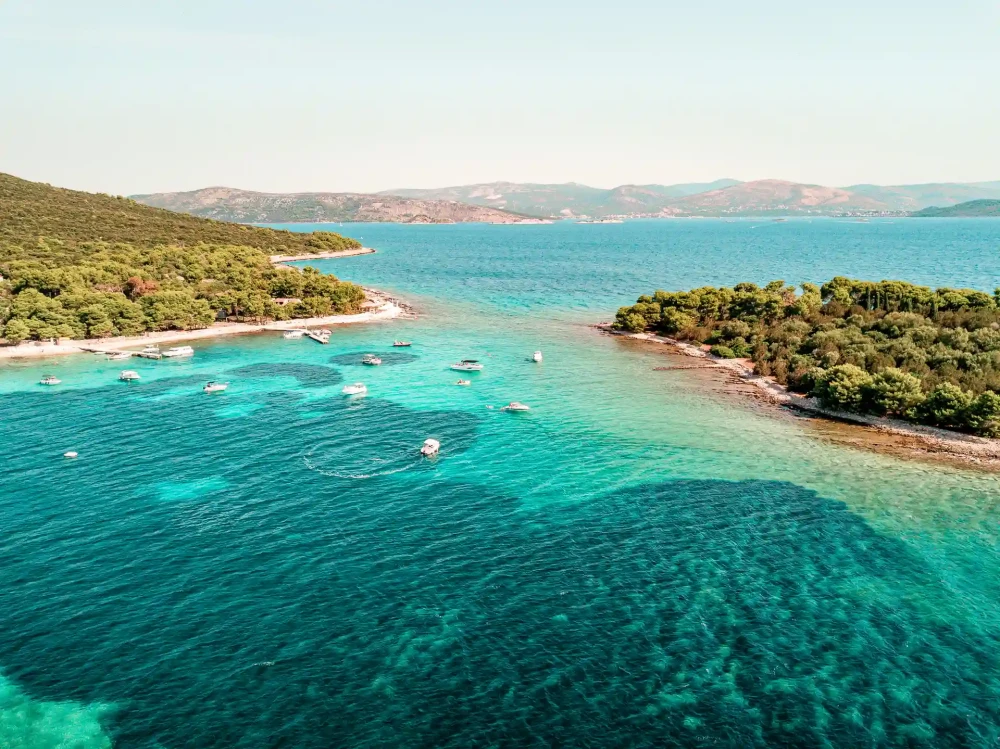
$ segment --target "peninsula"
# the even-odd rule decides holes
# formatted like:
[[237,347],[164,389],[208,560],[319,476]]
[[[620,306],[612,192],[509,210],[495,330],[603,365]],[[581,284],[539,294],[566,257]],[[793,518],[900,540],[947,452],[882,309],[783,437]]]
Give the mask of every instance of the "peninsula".
[[283,265],[290,259],[326,258],[371,251],[356,241],[331,232],[295,233],[214,221],[144,206],[125,198],[66,190],[0,174],[0,334],[8,345],[4,357],[45,348],[15,346],[27,341],[82,340],[137,337],[142,335],[204,337],[207,330],[245,332],[240,326],[259,327],[270,322],[301,320],[300,324],[330,324],[338,319],[363,320],[377,313],[390,316],[396,306],[370,297],[361,287],[311,269]]
[[887,418],[987,437],[1000,436],[1000,292],[991,295],[971,289],[929,288],[898,281],[867,282],[838,277],[820,286],[804,283],[799,290],[776,280],[761,288],[749,282],[729,288],[704,287],[684,292],[657,292],[619,310],[612,328],[618,331],[660,336],[721,360],[738,360],[754,374],[794,393],[810,396],[825,411]]
[[949,218],[970,217],[1000,217],[1000,199],[980,199],[944,207],[932,206],[910,214],[916,218],[930,217],[945,217]]

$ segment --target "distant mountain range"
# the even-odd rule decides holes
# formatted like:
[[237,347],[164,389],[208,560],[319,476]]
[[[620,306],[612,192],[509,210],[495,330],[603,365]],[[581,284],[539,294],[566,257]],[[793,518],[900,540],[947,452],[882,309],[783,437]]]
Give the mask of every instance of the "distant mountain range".
[[146,205],[218,220],[241,223],[346,222],[451,223],[464,222],[517,223],[530,218],[494,208],[442,200],[415,199],[384,195],[345,193],[262,193],[223,187],[211,187],[187,192],[162,193],[130,196],[133,200]]
[[575,183],[547,184],[499,182],[431,189],[397,189],[374,194],[342,193],[264,193],[217,187],[185,192],[131,196],[138,202],[198,216],[244,223],[263,223],[343,221],[423,223],[475,222],[518,223],[530,217],[562,218],[624,216],[735,216],[903,214],[934,206],[946,207],[973,200],[1000,200],[1000,182],[938,183],[893,186],[857,185],[839,188],[769,179],[745,182],[724,178],[713,182],[666,185],[624,185],[607,190]]
[[913,213],[913,217],[1000,217],[1000,200],[984,199],[970,201],[947,207],[932,206]]
[[714,182],[670,185],[624,185],[608,190],[577,184],[525,184],[500,182],[434,189],[400,189],[380,193],[416,198],[453,200],[530,214],[554,217],[628,215],[682,216],[687,215],[760,215],[799,214],[834,215],[857,212],[909,212],[933,205],[946,206],[973,199],[1000,198],[1000,182],[964,183],[939,183],[889,186],[857,185],[841,188],[804,184],[772,179],[744,182],[723,178]]
[[380,195],[395,195],[411,198],[457,201],[527,214],[550,217],[593,216],[658,212],[671,201],[696,194],[740,184],[737,180],[723,179],[712,182],[670,185],[624,185],[610,189],[595,188],[576,183],[556,184],[542,184],[499,182],[434,189],[403,189],[384,191]]

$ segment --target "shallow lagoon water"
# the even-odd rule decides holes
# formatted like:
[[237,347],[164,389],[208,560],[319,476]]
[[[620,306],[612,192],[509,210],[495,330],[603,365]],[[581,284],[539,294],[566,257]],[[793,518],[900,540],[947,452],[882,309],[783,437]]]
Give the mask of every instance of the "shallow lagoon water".
[[[1000,221],[842,221],[688,221],[518,227],[353,225],[341,230],[379,249],[377,254],[321,263],[322,270],[400,293],[418,304],[420,320],[337,329],[329,346],[264,334],[198,343],[189,362],[137,362],[141,384],[117,383],[118,364],[86,355],[0,368],[0,519],[0,745],[117,747],[580,745],[992,745],[1000,732],[1000,594],[996,531],[1000,484],[994,475],[898,459],[821,442],[799,425],[715,397],[685,371],[654,372],[666,354],[597,334],[587,327],[647,290],[746,280],[820,281],[837,273],[991,289],[1000,282]],[[447,363],[466,356],[487,364],[465,389]],[[418,460],[415,451],[427,436],[442,440],[438,459]],[[359,379],[369,386],[368,398],[344,398],[339,389]],[[199,388],[209,378],[232,382],[226,394],[204,395]],[[498,412],[511,399],[532,404],[528,414]],[[48,371],[66,383],[55,390],[34,385]],[[383,356],[383,367],[358,366],[369,351]],[[394,337],[415,341],[405,353],[391,350]],[[546,353],[542,365],[527,360],[536,348]]]

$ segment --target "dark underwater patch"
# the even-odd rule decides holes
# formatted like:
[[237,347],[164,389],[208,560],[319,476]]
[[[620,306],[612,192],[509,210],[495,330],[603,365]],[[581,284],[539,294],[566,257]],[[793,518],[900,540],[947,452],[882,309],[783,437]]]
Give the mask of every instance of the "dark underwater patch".
[[342,375],[335,369],[320,365],[276,362],[250,365],[227,370],[226,375],[253,378],[288,377],[294,378],[304,387],[320,387],[337,384],[343,381]]
[[411,353],[403,351],[388,351],[369,350],[337,355],[330,358],[329,363],[341,366],[367,366],[362,364],[362,360],[366,354],[373,353],[379,357],[382,361],[382,366],[392,366],[401,365],[417,361],[419,357]]
[[[351,419],[340,400],[322,401],[323,416],[296,421],[292,400],[276,399],[249,424],[208,422],[197,437],[244,451],[246,459],[224,450],[218,466],[231,483],[219,502],[135,504],[109,480],[86,501],[41,513],[13,514],[0,549],[0,664],[34,696],[123,703],[112,727],[118,746],[224,747],[245,743],[308,747],[393,745],[770,746],[988,745],[997,735],[1000,656],[996,635],[971,622],[904,544],[878,534],[843,505],[788,483],[681,481],[640,487],[577,504],[526,513],[518,500],[477,486],[437,480],[433,471],[359,481],[315,478],[296,453]],[[373,401],[372,423],[404,422],[400,433],[452,428],[451,440],[471,444],[476,424],[444,413],[430,417]],[[31,487],[34,495],[58,487],[48,478]],[[183,429],[173,438],[196,441]]]

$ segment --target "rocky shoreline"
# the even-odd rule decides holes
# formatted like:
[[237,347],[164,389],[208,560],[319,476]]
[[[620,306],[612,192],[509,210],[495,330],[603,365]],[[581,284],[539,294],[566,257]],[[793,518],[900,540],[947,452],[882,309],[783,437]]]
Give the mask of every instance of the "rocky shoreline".
[[746,359],[723,359],[711,355],[707,346],[698,346],[667,337],[648,333],[629,334],[613,330],[610,323],[600,323],[594,327],[608,334],[668,346],[677,353],[697,359],[700,363],[689,366],[656,367],[660,370],[689,369],[716,369],[730,375],[733,382],[750,386],[741,390],[761,401],[779,407],[783,407],[805,415],[856,426],[883,436],[896,438],[889,443],[867,444],[864,439],[845,439],[855,446],[865,446],[899,455],[935,459],[970,467],[1000,470],[1000,439],[989,439],[938,428],[914,424],[900,420],[833,410],[821,406],[816,399],[792,392],[771,378],[755,374],[752,362]]

